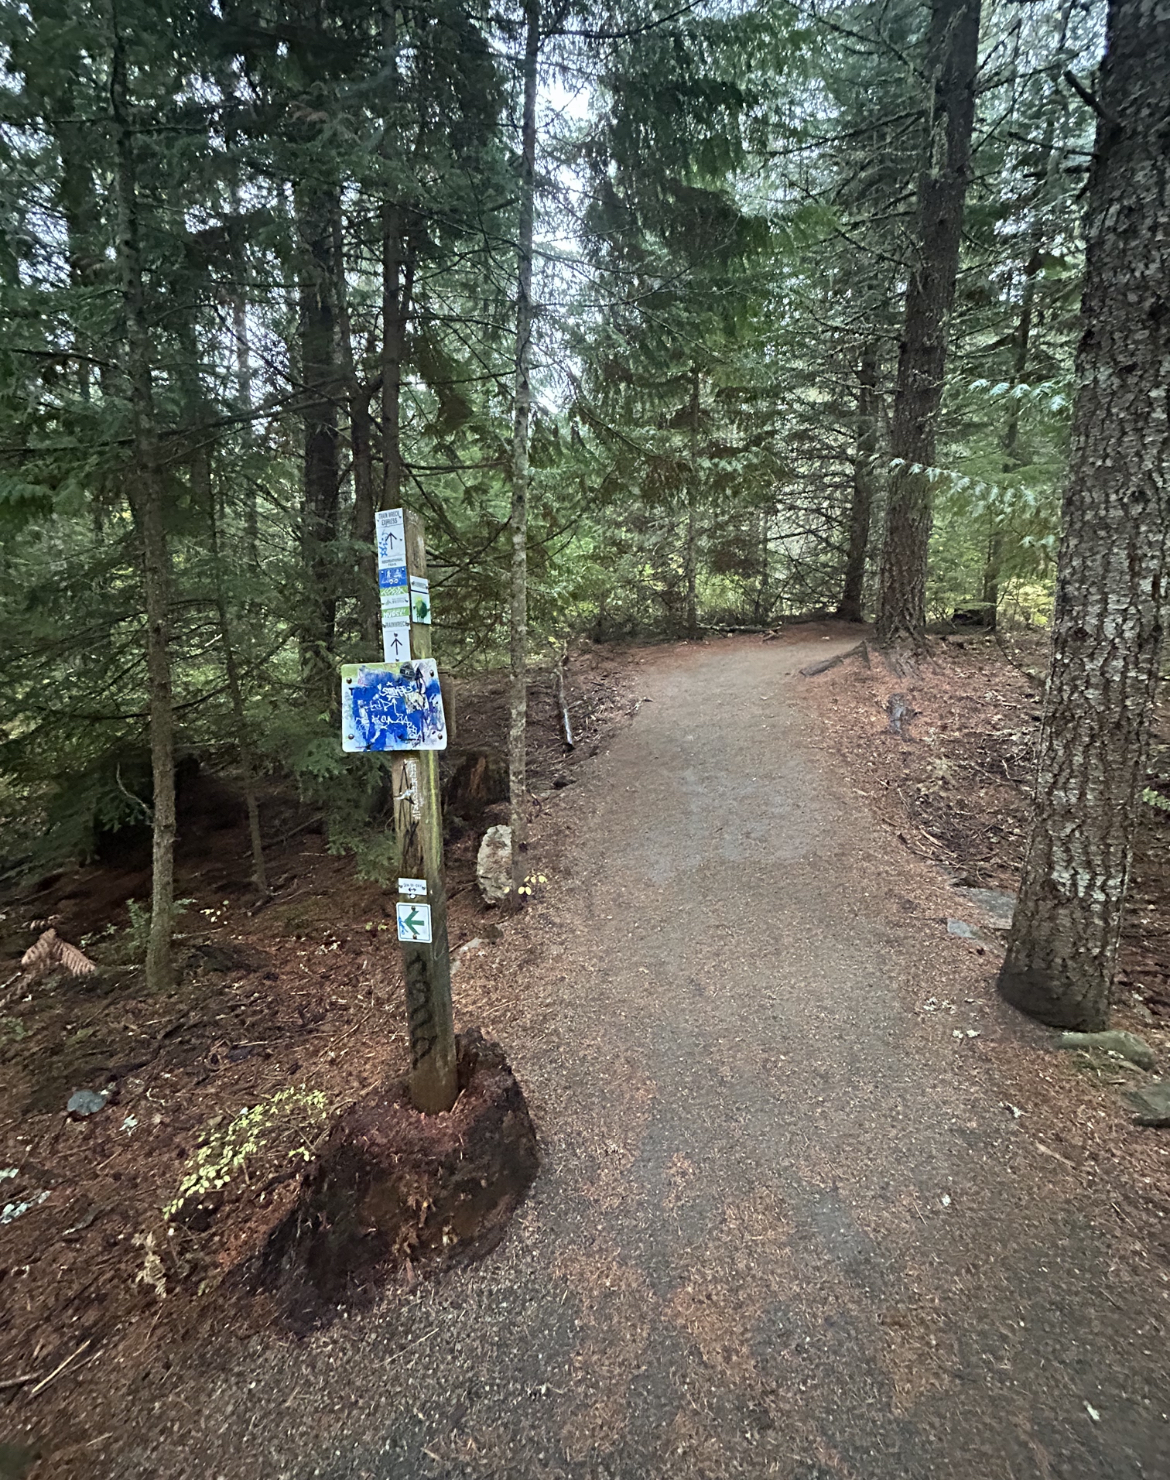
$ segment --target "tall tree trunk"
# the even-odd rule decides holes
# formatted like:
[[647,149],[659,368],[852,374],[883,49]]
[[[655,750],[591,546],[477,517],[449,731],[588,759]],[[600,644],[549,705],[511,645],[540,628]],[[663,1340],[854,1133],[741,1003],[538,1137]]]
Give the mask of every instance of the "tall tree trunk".
[[[1061,91],[1054,81],[1049,96],[1044,128],[1037,159],[1039,182],[1033,205],[1035,214],[1027,239],[1027,258],[1023,267],[1024,280],[1019,315],[1013,337],[1013,355],[1010,385],[1013,390],[1024,382],[1030,350],[1038,275],[1041,270],[1048,226],[1044,208],[1051,197],[1061,160],[1054,147],[1057,112],[1062,103]],[[992,510],[981,595],[983,626],[992,631],[997,629],[1003,542],[1003,529],[999,514]],[[1003,438],[1004,472],[1010,475],[1019,465],[1020,399],[1014,395],[1009,397]],[[1063,51],[1072,9],[1072,0],[1065,0],[1062,10],[1056,50]]]
[[688,639],[698,638],[697,603],[697,530],[698,442],[700,407],[700,375],[697,367],[692,367],[689,415],[689,464],[687,482],[687,505],[684,549],[685,629]]
[[753,607],[753,622],[758,623],[765,623],[769,620],[771,610],[770,535],[771,513],[769,509],[765,508],[759,512],[759,545],[760,579]]
[[540,35],[540,0],[526,0],[526,37],[524,61],[519,210],[515,374],[510,522],[512,545],[510,631],[510,694],[509,761],[511,864],[514,897],[523,882],[526,844],[527,614],[527,534],[531,398],[532,274],[535,191],[536,116]]
[[191,413],[192,450],[189,462],[192,501],[196,509],[204,509],[207,517],[216,614],[232,718],[232,728],[239,755],[253,864],[253,880],[260,895],[267,896],[268,888],[256,789],[257,768],[249,734],[238,660],[231,625],[225,586],[217,507],[212,474],[211,446],[206,433],[209,417],[200,373],[194,320],[180,330],[182,347],[180,376]]
[[166,990],[172,983],[171,941],[173,925],[175,816],[174,725],[169,637],[170,558],[165,524],[164,493],[152,384],[152,348],[147,320],[141,255],[136,170],[124,49],[115,11],[110,89],[115,139],[116,250],[125,313],[126,375],[132,409],[135,462],[129,485],[134,517],[142,543],[144,602],[147,625],[147,662],[153,791],[152,908],[146,963],[147,985],[152,991]]
[[[247,320],[247,303],[242,279],[232,296],[233,332],[235,344],[236,378],[236,401],[241,415],[248,417],[253,403],[250,341]],[[259,568],[259,542],[257,501],[254,481],[249,474],[244,486],[244,530],[245,560],[254,571]],[[244,421],[243,439],[247,445],[254,439],[251,421]]]
[[[205,505],[208,512],[210,545],[213,566],[216,610],[236,742],[243,779],[244,796],[253,864],[253,881],[259,894],[264,897],[269,893],[256,788],[257,769],[243,699],[243,691],[226,598],[214,494],[209,465],[197,475],[204,486]],[[203,462],[207,462],[206,453],[202,453]]]
[[[383,457],[383,477],[380,508],[395,508],[401,504],[404,469],[401,447],[401,387],[414,274],[414,255],[406,239],[406,224],[402,202],[391,196],[382,203],[382,360],[381,433]],[[394,115],[398,99],[397,78],[397,0],[387,0],[383,13],[383,42],[391,77],[384,149],[390,149],[397,139],[397,122]]]
[[332,221],[337,192],[316,187],[306,190],[298,201],[298,226],[300,237],[299,323],[304,443],[304,499],[302,529],[302,554],[306,592],[306,615],[301,640],[303,677],[314,702],[329,708],[332,696],[337,597],[336,545],[340,493],[338,403],[340,389],[336,352]]
[[1110,0],[1086,225],[1086,270],[1069,475],[1064,502],[1051,664],[1032,825],[1016,911],[998,987],[1006,999],[1047,1023],[1096,1030],[1106,1025],[1160,664],[1170,506],[1170,430],[1165,409],[1170,361],[1170,24],[1170,0]]
[[849,518],[849,538],[842,593],[836,614],[840,620],[860,623],[863,619],[862,601],[875,483],[875,456],[878,444],[878,344],[872,340],[863,345],[858,372],[857,442],[853,473],[853,487]]
[[335,278],[339,356],[347,393],[353,486],[352,539],[359,546],[357,591],[358,627],[363,641],[377,657],[381,658],[380,618],[375,545],[375,497],[374,493],[371,402],[374,389],[361,375],[354,352],[350,317],[342,214],[338,200],[333,223]]
[[401,448],[401,399],[402,373],[413,284],[414,265],[413,256],[403,241],[402,211],[397,203],[387,203],[383,208],[383,317],[382,406],[383,483],[380,508],[395,508],[401,504],[404,467]]
[[934,465],[938,411],[943,391],[949,321],[955,292],[974,114],[981,0],[933,0],[927,51],[927,71],[932,90],[926,159],[918,181],[917,229],[907,293],[897,375],[891,445],[893,459],[899,460],[890,480],[880,574],[877,635],[882,644],[906,643],[918,651],[925,645],[925,592],[929,539],[932,520],[931,487],[926,470]]
[[[59,200],[67,231],[67,249],[70,284],[75,289],[93,288],[100,282],[104,255],[98,243],[99,208],[90,152],[85,145],[85,125],[72,121],[76,108],[72,90],[67,88],[61,102],[62,117],[52,124],[60,159]],[[101,352],[101,346],[95,347],[88,336],[76,335],[76,346],[80,355],[77,372],[79,394],[87,401],[90,395],[93,367],[90,359]],[[109,395],[113,390],[109,366],[102,366],[101,377],[103,391]],[[80,67],[80,60],[74,56],[69,59],[65,69],[70,73]]]

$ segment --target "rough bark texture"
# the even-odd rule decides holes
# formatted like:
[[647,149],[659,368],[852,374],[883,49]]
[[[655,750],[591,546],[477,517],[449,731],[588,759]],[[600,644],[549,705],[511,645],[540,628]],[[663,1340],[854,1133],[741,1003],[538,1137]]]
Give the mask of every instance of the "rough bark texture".
[[524,72],[519,223],[518,228],[518,282],[515,385],[510,523],[512,539],[510,634],[510,670],[511,676],[509,746],[510,818],[514,898],[523,881],[526,843],[527,591],[527,525],[531,399],[532,265],[534,220],[536,121],[540,19],[538,0],[528,0]]
[[689,406],[689,464],[687,482],[687,506],[684,549],[684,621],[687,637],[692,640],[698,637],[697,602],[697,503],[699,474],[698,467],[698,440],[701,403],[699,370],[694,366],[691,373],[691,392]]
[[269,892],[256,787],[257,768],[249,731],[243,696],[243,690],[224,587],[222,563],[215,502],[206,450],[202,449],[198,461],[200,472],[193,466],[191,482],[202,484],[196,491],[208,512],[210,550],[214,575],[215,604],[237,750],[239,758],[253,864],[253,881],[259,894],[266,897]]
[[[392,785],[394,804],[394,829],[400,845],[399,870],[403,877],[426,880],[426,897],[431,909],[432,941],[401,944],[412,1064],[410,1090],[414,1108],[430,1115],[449,1111],[458,1093],[455,1034],[453,1016],[438,752],[431,750],[395,752],[392,759]],[[427,576],[425,529],[416,512],[407,508],[404,512],[405,554],[408,577]],[[413,658],[431,657],[431,625],[411,621],[410,651]]]
[[866,561],[874,496],[875,474],[874,460],[878,444],[878,344],[871,340],[863,346],[858,372],[857,442],[849,523],[849,540],[842,593],[835,616],[842,620],[860,623],[863,619],[862,603]]
[[123,45],[115,24],[111,77],[111,98],[116,146],[117,257],[125,316],[126,375],[132,410],[136,466],[130,480],[130,498],[142,547],[144,604],[146,617],[149,720],[153,785],[152,910],[146,965],[147,985],[156,992],[170,987],[172,978],[171,945],[174,892],[175,794],[174,723],[169,642],[170,557],[165,525],[163,484],[152,386],[151,343],[146,313],[140,242],[136,171]]
[[1048,698],[1040,745],[1036,803],[1019,898],[999,985],[1005,998],[1044,1021],[1069,1028],[1100,1029],[1107,1017],[1161,653],[1170,469],[1170,88],[1170,0],[1112,0],[1099,96],[1100,110],[1086,224],[1087,261],[1069,478],[1065,497]]
[[416,1267],[432,1270],[482,1257],[498,1245],[540,1167],[536,1136],[522,1090],[499,1047],[473,1029],[458,1039],[459,1097],[449,1115],[425,1116],[412,1107],[406,1081],[394,1081],[342,1114],[305,1179],[297,1205],[273,1231],[250,1277],[254,1288],[278,1291],[295,1325],[319,1323],[340,1302],[362,1297],[377,1277]]
[[[1033,204],[1034,216],[1026,241],[1020,311],[1014,334],[1011,387],[1024,383],[1029,359],[1038,278],[1049,233],[1050,218],[1044,207],[1053,197],[1063,163],[1063,155],[1054,148],[1057,114],[1065,104],[1061,88],[1054,80],[1049,95],[1044,128],[1035,166],[1039,180]],[[997,629],[1003,547],[1003,534],[998,513],[993,510],[989,529],[987,555],[982,584],[982,623],[991,632]],[[1004,473],[1013,474],[1024,460],[1019,453],[1020,399],[1010,396],[1003,438]],[[1057,48],[1063,50],[1072,8],[1072,0],[1062,6]]]
[[304,505],[302,527],[302,552],[307,589],[307,613],[302,636],[302,659],[307,687],[314,699],[328,705],[334,686],[333,661],[337,601],[334,556],[340,494],[338,404],[340,388],[336,353],[332,219],[335,209],[335,192],[315,188],[298,199],[298,223],[302,256],[299,287],[299,318],[301,373],[303,384],[304,472]]
[[346,274],[343,225],[339,200],[333,222],[333,240],[338,330],[338,352],[345,381],[348,407],[353,493],[352,538],[362,549],[357,558],[356,599],[359,629],[372,657],[382,658],[381,631],[375,546],[375,515],[376,501],[374,493],[371,404],[375,387],[363,379],[354,351]]
[[927,71],[932,89],[926,160],[918,182],[917,229],[906,299],[903,336],[900,345],[891,440],[892,458],[902,460],[890,479],[881,566],[876,635],[882,644],[907,643],[917,650],[925,646],[925,593],[928,549],[932,517],[931,485],[925,471],[934,465],[937,416],[943,389],[949,322],[955,291],[974,113],[981,0],[934,0],[927,49]]

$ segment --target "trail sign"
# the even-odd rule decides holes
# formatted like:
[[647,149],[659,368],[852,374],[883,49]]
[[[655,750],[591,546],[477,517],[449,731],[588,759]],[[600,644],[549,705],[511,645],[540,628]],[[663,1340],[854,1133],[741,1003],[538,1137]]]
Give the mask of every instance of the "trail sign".
[[387,663],[395,663],[410,658],[410,622],[406,621],[401,623],[383,623],[382,633],[384,658]]
[[378,511],[375,515],[375,528],[377,548],[378,566],[403,565],[405,561],[405,526],[404,511],[400,509]]
[[427,579],[410,575],[410,584],[411,620],[415,623],[427,625],[431,625],[431,608],[429,588],[429,583]]
[[343,749],[348,752],[391,751],[399,750],[426,751],[446,749],[447,739],[441,688],[434,659],[351,665],[342,666],[342,721]]
[[408,878],[400,877],[398,881],[398,893],[409,898],[425,897],[427,893],[427,881],[423,879]]
[[399,941],[410,943],[432,943],[432,929],[431,908],[428,904],[409,902],[399,902],[396,907],[397,925],[397,934]]

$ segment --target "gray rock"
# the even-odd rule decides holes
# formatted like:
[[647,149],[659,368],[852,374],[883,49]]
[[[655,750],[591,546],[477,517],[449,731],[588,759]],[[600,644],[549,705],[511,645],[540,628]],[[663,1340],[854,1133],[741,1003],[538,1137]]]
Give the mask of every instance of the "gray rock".
[[979,939],[979,931],[974,927],[962,921],[955,919],[947,919],[948,934],[965,939]]
[[1010,929],[1017,898],[1015,894],[1007,891],[970,887],[955,886],[955,892],[993,917],[997,929]]
[[1170,1080],[1157,1080],[1141,1089],[1124,1091],[1124,1098],[1136,1109],[1135,1120],[1140,1125],[1158,1127],[1170,1127]]
[[1155,1054],[1148,1044],[1138,1036],[1123,1030],[1108,1030],[1093,1033],[1064,1032],[1057,1045],[1063,1049],[1095,1050],[1116,1054],[1143,1069],[1152,1070],[1156,1065]]
[[76,1091],[69,1099],[66,1108],[67,1112],[79,1116],[87,1116],[97,1113],[106,1107],[107,1101],[107,1095],[87,1090]]
[[477,856],[477,881],[485,903],[496,903],[508,897],[511,891],[511,832],[509,827],[501,824],[489,828],[482,839]]

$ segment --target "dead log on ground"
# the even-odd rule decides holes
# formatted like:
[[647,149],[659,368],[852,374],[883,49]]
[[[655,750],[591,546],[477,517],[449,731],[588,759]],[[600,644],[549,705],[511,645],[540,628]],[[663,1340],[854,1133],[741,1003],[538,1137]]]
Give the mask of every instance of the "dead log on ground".
[[859,656],[867,668],[871,667],[867,640],[863,641],[845,652],[799,670],[800,674],[807,677],[816,676],[829,670],[855,656]]

